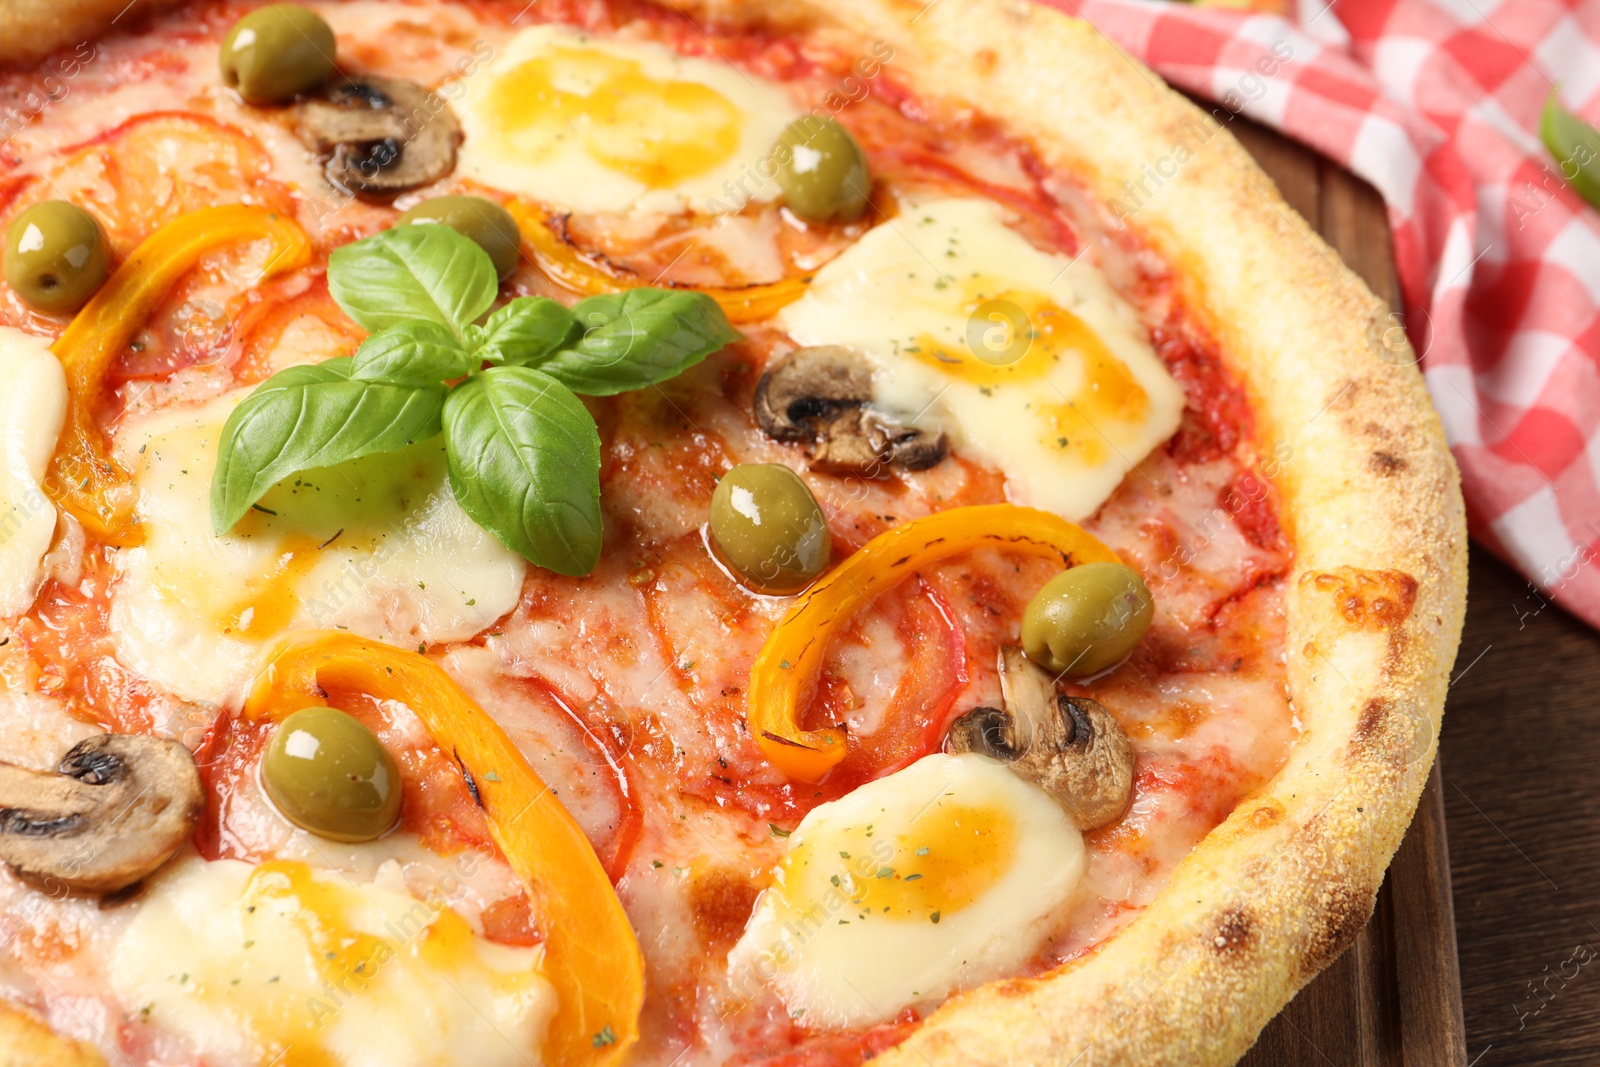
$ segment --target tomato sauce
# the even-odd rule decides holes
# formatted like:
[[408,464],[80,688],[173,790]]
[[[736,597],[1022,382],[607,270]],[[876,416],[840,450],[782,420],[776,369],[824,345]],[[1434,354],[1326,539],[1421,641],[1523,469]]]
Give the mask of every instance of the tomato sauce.
[[72,716],[113,732],[148,733],[155,726],[150,706],[159,699],[155,689],[120,664],[114,657],[108,637],[109,589],[113,576],[104,550],[96,548],[85,555],[78,581],[69,583],[54,579],[47,581],[31,611],[17,625],[14,637],[28,650],[37,673],[30,681],[37,691],[62,697]]

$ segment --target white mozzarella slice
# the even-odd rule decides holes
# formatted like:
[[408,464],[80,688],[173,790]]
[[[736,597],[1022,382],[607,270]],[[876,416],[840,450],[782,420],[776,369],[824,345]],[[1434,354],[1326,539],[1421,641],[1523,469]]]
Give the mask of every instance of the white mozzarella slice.
[[0,327],[0,373],[6,384],[0,391],[0,619],[17,615],[31,607],[43,579],[42,561],[54,537],[57,510],[43,492],[42,483],[64,422],[68,392],[62,368],[45,340],[9,327]]
[[874,362],[876,402],[920,426],[946,428],[957,448],[1004,471],[1012,499],[1077,520],[1092,515],[1133,467],[1177,429],[1186,398],[1153,350],[1133,310],[1084,256],[1074,260],[1040,251],[1005,224],[999,205],[984,199],[951,199],[921,204],[878,226],[819,272],[804,297],[782,311],[777,321],[800,345],[848,345]]
[[404,647],[463,640],[485,629],[517,603],[526,563],[468,517],[449,490],[442,444],[439,440],[289,477],[268,492],[234,529],[220,538],[210,532],[209,493],[220,431],[230,411],[249,391],[241,389],[200,407],[168,409],[126,426],[117,438],[118,456],[134,474],[146,542],[118,554],[119,581],[113,593],[112,630],[121,662],[184,700],[219,703],[238,697],[279,635],[294,628],[337,628]]
[[1012,973],[1040,949],[1085,870],[1082,835],[1048,794],[993,760],[974,754],[935,754],[811,811],[788,839],[788,850],[728,961],[733,993],[750,1000],[769,982],[791,1012],[810,1026],[845,1028],[886,1023],[907,1006],[939,1001],[953,992]]
[[645,41],[600,40],[563,27],[542,24],[519,32],[479,74],[464,81],[460,99],[454,103],[465,133],[457,174],[552,205],[578,211],[728,211],[751,201],[771,201],[779,191],[767,161],[777,136],[798,113],[782,89],[722,62],[681,56],[665,46]]
[[540,972],[542,949],[505,946],[483,939],[441,899],[418,901],[398,881],[362,883],[294,861],[272,861],[258,866],[234,860],[205,861],[190,855],[161,873],[132,907],[139,909],[108,960],[108,982],[121,1003],[161,1030],[184,1039],[195,1057],[214,1064],[316,1064],[331,1067],[440,1067],[538,1064],[543,1036],[557,1005],[554,990]]

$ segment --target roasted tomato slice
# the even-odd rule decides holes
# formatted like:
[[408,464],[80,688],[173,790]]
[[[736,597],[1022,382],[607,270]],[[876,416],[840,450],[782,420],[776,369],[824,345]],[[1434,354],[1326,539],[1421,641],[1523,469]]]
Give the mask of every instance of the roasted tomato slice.
[[[448,856],[463,849],[491,847],[487,824],[453,758],[416,731],[396,725],[377,700],[356,692],[329,692],[329,704],[349,712],[373,730],[398,761],[402,782],[401,828],[417,834],[425,848]],[[207,810],[196,836],[196,846],[206,859],[231,858],[258,860],[269,856],[279,818],[256,782],[256,768],[272,730],[271,724],[243,720],[224,712],[209,731],[196,754],[207,796]]]
[[85,143],[49,172],[22,191],[11,204],[12,214],[36,200],[66,198],[95,215],[118,253],[125,255],[157,228],[188,211],[218,204],[252,202],[293,212],[293,202],[287,187],[269,178],[271,158],[256,140],[237,127],[206,117],[174,112],[153,112],[133,118]]
[[[969,682],[965,636],[948,603],[932,586],[919,580],[907,585],[902,603],[879,606],[898,635],[904,667],[873,729],[852,731],[852,750],[820,787],[827,798],[841,796],[863,783],[892,773],[939,749],[950,724],[956,699]],[[838,683],[835,675],[827,675],[808,716],[815,723],[850,721],[850,712],[838,706]]]
[[697,536],[677,544],[651,567],[652,579],[644,588],[652,626],[684,696],[700,711],[707,732],[716,740],[714,765],[709,750],[680,746],[672,769],[689,793],[748,811],[759,819],[798,819],[817,804],[898,769],[939,748],[958,697],[968,683],[966,642],[954,613],[929,583],[908,582],[876,601],[873,611],[862,612],[831,644],[829,668],[824,671],[806,713],[809,724],[846,723],[852,730],[852,754],[820,785],[784,782],[761,758],[744,725],[743,683],[762,638],[761,615],[748,593],[738,588],[710,562]]

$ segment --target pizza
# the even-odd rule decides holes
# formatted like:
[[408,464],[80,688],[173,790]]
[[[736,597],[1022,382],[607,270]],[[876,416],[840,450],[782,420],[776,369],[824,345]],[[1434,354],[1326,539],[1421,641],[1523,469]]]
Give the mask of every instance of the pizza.
[[629,0],[344,0],[305,7],[193,2],[157,12],[15,0],[3,6],[0,333],[0,930],[0,1063],[250,1065],[1228,1063],[1361,929],[1428,775],[1463,612],[1466,544],[1457,475],[1410,352],[1384,307],[1288,207],[1231,136],[1083,23],[1034,5],[984,0],[651,4]]

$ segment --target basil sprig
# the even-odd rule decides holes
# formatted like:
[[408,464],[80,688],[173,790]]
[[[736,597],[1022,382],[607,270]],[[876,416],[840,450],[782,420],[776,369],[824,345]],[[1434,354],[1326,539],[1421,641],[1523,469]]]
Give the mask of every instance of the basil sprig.
[[602,538],[599,492],[600,441],[596,424],[578,395],[607,396],[664,382],[739,337],[713,299],[700,292],[643,288],[587,298],[570,309],[545,297],[518,297],[485,317],[497,295],[496,271],[481,246],[442,224],[393,228],[334,251],[327,278],[333,299],[370,334],[353,356],[289,368],[270,377],[241,403],[224,426],[211,491],[211,524],[219,536],[232,528],[272,485],[292,473],[398,449],[443,433],[452,493],[468,515],[532,563],[566,575],[588,574],[598,561]]
[[1600,130],[1561,105],[1558,92],[1553,89],[1542,111],[1540,131],[1544,145],[1557,163],[1563,176],[1577,193],[1596,208],[1600,208]]

